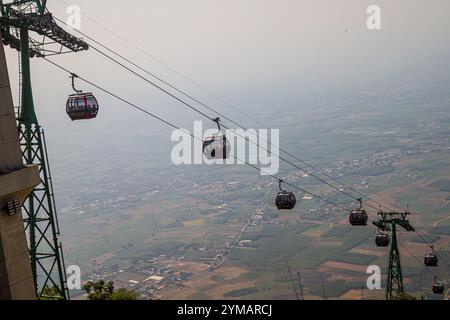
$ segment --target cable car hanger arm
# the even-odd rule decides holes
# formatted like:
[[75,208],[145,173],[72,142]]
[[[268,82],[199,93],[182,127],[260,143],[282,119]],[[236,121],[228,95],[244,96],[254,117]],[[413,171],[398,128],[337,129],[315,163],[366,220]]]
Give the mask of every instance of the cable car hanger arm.
[[71,72],[70,77],[72,81],[72,87],[74,91],[78,94],[82,93],[82,90],[80,90],[76,89],[75,84],[75,78],[79,78],[78,75],[74,74],[76,73],[72,73]]

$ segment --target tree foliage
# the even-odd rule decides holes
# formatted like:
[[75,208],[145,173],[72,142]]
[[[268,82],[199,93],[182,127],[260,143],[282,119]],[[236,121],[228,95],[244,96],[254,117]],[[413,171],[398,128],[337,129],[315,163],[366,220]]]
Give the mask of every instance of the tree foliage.
[[113,282],[106,282],[103,280],[95,282],[90,281],[86,283],[83,287],[87,294],[89,300],[137,300],[138,297],[136,291],[129,290],[122,288],[115,290]]
[[52,286],[46,285],[43,290],[42,293],[42,297],[39,299],[44,300],[48,300],[61,299],[62,295],[61,289],[57,286]]
[[394,300],[417,300],[417,298],[412,295],[407,293],[402,293],[404,294],[400,294],[395,297],[394,296]]

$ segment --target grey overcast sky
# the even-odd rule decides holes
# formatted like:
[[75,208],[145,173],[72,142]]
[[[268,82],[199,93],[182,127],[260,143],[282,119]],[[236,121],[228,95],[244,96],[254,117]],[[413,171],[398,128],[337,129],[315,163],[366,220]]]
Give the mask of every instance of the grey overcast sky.
[[[140,0],[118,1],[96,0],[64,0],[81,7],[82,13],[98,21],[172,67],[239,105],[239,95],[246,103],[263,101],[271,95],[285,95],[306,96],[311,93],[321,94],[342,90],[349,92],[410,82],[414,83],[448,81],[450,45],[450,1],[446,0],[313,0]],[[59,63],[88,78],[140,100],[166,101],[159,94],[149,93],[147,87],[92,52],[53,58]],[[195,93],[199,91],[176,75],[121,41],[87,19],[82,18],[82,31],[150,69],[159,75]],[[59,99],[70,91],[67,76],[41,60],[34,60],[32,64],[36,98],[54,106],[50,93],[55,93]],[[372,4],[380,5],[382,12],[382,31],[369,31],[366,26],[366,8]],[[67,19],[66,6],[59,0],[48,0],[48,7],[58,18]],[[12,81],[16,78],[16,56],[8,49]]]

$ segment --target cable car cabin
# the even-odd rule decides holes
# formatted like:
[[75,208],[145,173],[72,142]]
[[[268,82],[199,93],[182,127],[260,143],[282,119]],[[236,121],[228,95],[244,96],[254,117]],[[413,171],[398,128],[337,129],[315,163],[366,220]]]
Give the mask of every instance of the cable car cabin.
[[362,209],[354,209],[356,210],[352,210],[349,216],[349,221],[352,226],[367,226],[368,216],[366,211]]
[[432,292],[435,294],[443,294],[445,290],[445,285],[441,283],[436,283],[433,285]]
[[230,155],[231,148],[229,143],[225,136],[217,135],[207,138],[203,143],[203,153],[207,159],[211,160],[228,159]]
[[388,234],[378,233],[376,237],[375,242],[378,247],[388,247],[390,243],[390,237]]
[[276,205],[279,210],[291,210],[295,208],[296,203],[296,199],[295,194],[291,192],[282,191],[277,194],[276,201],[275,200]]
[[70,95],[67,101],[66,107],[66,111],[68,115],[72,121],[93,119],[97,117],[99,109],[98,103],[96,99],[92,93],[82,93],[81,92],[74,94]]
[[432,254],[427,254],[424,259],[424,264],[429,267],[437,267],[438,265],[438,256],[434,253],[430,253]]

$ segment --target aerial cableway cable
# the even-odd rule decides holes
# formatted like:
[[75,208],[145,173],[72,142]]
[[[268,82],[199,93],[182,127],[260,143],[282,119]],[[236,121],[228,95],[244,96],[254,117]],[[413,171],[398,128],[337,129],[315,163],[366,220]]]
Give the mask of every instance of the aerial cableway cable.
[[[247,130],[244,126],[223,114],[210,107],[186,92],[179,89],[173,85],[144,68],[138,65],[129,59],[104,45],[93,38],[85,34],[80,31],[76,30],[80,34],[117,56],[123,60],[161,82],[177,92],[227,120],[241,128]],[[91,45],[94,50],[101,55],[124,68],[155,87],[188,107],[208,119],[214,122],[214,119],[163,88],[154,83],[118,61],[107,54]],[[379,205],[379,208],[364,202],[368,206],[376,210],[381,209],[382,205],[367,195],[345,184],[323,171],[312,165],[304,160],[281,148],[280,151],[332,180],[345,188],[366,198],[370,201]],[[281,160],[306,173],[321,182],[329,186],[343,194],[357,201],[361,200],[329,183],[325,180],[319,177],[307,170],[298,166],[284,158],[280,157]],[[419,237],[428,245],[428,241],[418,232]],[[301,191],[304,191],[293,185],[286,183],[288,185]],[[55,18],[62,23],[67,25],[66,23],[59,19]],[[266,149],[265,149],[266,152],[273,153]],[[441,257],[444,262],[448,264],[445,260]],[[224,128],[229,129],[228,127],[224,126]],[[109,28],[108,31],[112,32]]]
[[[156,88],[199,114],[213,122],[214,122],[214,119],[187,102],[146,78],[141,75],[112,57],[98,49],[92,46],[91,47],[92,49],[129,71],[150,84]],[[308,171],[288,160],[280,156],[280,160],[286,163],[303,172],[308,174],[316,179],[321,182],[331,187],[337,191],[351,198],[357,202],[359,199],[348,193],[329,183],[325,180]],[[266,148],[261,147],[261,149],[271,154],[273,153]],[[259,145],[251,141],[246,138],[246,140],[257,146]],[[226,129],[231,129],[227,126],[223,125],[221,126]],[[371,206],[373,209],[379,209],[375,207]],[[237,134],[238,135],[242,137],[241,135]]]
[[[190,109],[213,122],[214,119],[187,102],[147,78],[146,78],[132,69],[106,53],[91,45],[90,47],[98,53],[115,63],[146,82],[184,105]],[[77,32],[129,63],[136,67],[180,93],[192,100],[200,104],[209,110],[223,117],[243,129],[245,129],[245,127],[215,110],[188,94],[172,85],[164,80],[119,54],[100,43],[91,37],[79,31]],[[361,199],[354,196],[338,187],[335,186],[311,172],[305,169],[282,157],[279,156],[280,160],[307,174],[337,191],[351,198],[355,201],[359,201]],[[280,148],[281,151],[295,159],[305,164],[324,175],[337,182],[348,189],[363,195],[363,194],[340,182],[336,179],[312,166],[305,161]],[[364,204],[378,211],[377,207],[367,203]],[[273,153],[265,148],[261,148],[265,151],[271,154]],[[245,137],[246,140],[253,144],[258,145]],[[228,126],[222,125],[226,129],[230,129]],[[65,23],[58,18],[54,18],[63,23]],[[364,195],[366,198],[370,199],[369,197]]]
[[[209,90],[192,79],[188,77],[156,58],[118,34],[82,12],[82,15],[95,24],[99,26],[142,53],[166,68],[194,85],[232,109],[243,115],[260,126],[264,127],[265,125],[253,117],[247,114],[238,108],[234,106]],[[215,112],[218,115],[245,130],[247,130],[245,127],[217,111],[213,110],[205,104],[184,91],[177,88],[148,70],[138,65],[129,59],[120,54],[80,31],[75,30],[80,34],[101,46],[105,49],[126,61],[137,68],[165,84],[208,109]],[[280,148],[281,151],[296,160],[304,164],[310,168],[318,172],[342,186],[366,198],[370,201],[380,206],[383,206],[381,204],[374,200],[369,196],[343,183],[322,170],[303,160],[289,152]],[[67,5],[68,3],[63,0],[59,1]],[[56,18],[59,21],[64,24],[64,22]],[[261,139],[266,143],[265,139]]]
[[[203,86],[189,77],[160,60],[141,48],[134,44],[128,39],[126,37],[122,36],[117,33],[83,12],[81,12],[81,15],[96,25],[100,27],[116,37],[133,48],[154,61],[185,80],[205,92],[210,96],[220,101],[227,106],[237,112],[254,122],[263,127],[266,126],[258,121],[253,117],[239,109],[212,92],[212,91]],[[67,6],[71,5],[63,0],[58,0],[62,3]]]
[[[188,98],[241,128],[247,131],[247,128],[239,123],[210,107],[186,92],[179,89],[156,75],[113,50],[107,47],[91,37],[81,32],[79,33],[110,52],[147,74]],[[340,185],[366,198],[372,202],[378,204],[380,208],[377,208],[365,202],[364,203],[373,209],[377,210],[384,207],[392,211],[394,210],[377,202],[367,195],[345,184],[323,171],[285,150],[281,148],[280,149],[283,153],[302,163],[323,175],[336,182]],[[308,174],[336,190],[348,196],[357,201],[360,200],[328,183],[328,182],[318,177],[309,171],[297,166],[286,159],[280,157],[279,159]],[[96,52],[129,71],[148,82],[149,80],[138,74],[134,71],[108,55],[93,46],[91,46]],[[190,108],[212,121],[215,120],[193,107]],[[184,104],[187,104],[158,86],[156,87]],[[419,237],[429,246],[428,242],[421,234],[419,230],[416,231]],[[302,189],[300,189],[294,185],[287,183],[285,184],[302,191]],[[446,261],[440,254],[436,253],[441,259],[444,262],[448,265]],[[264,139],[261,139],[264,141],[272,144]],[[223,125],[222,126],[227,129],[229,128]],[[271,151],[264,149],[266,151],[271,153]]]
[[[78,75],[76,74],[77,78],[92,86],[109,95],[122,102],[139,111],[144,113],[165,124],[175,129],[180,130],[184,130],[178,126],[151,112],[150,112],[142,107],[135,104],[115,93]],[[308,191],[291,183],[289,183],[278,177],[274,175],[267,175],[272,178],[287,185],[313,197],[323,202],[325,202],[337,208],[344,210],[349,210],[343,206],[314,193]],[[70,74],[75,74],[66,68],[60,65],[49,59],[44,57],[43,59],[50,63],[56,67]],[[246,161],[241,160],[238,156],[234,156],[235,159],[256,170],[264,173],[264,170]],[[202,139],[198,137],[191,133],[188,134],[192,137],[197,140],[202,141]]]
[[[78,30],[76,30],[78,33],[87,38],[135,67],[161,82],[190,99],[234,124],[240,128],[247,130],[247,128],[239,123],[210,107],[186,92],[179,89],[148,70],[138,65],[129,59],[109,48],[93,38]],[[330,179],[349,190],[358,194],[364,197],[380,206],[382,205],[368,196],[353,188],[343,183],[325,172],[310,164],[304,160],[281,148],[280,151],[300,162]],[[91,45],[92,48],[99,53],[114,62],[143,79],[143,76],[137,74],[122,64]],[[341,193],[343,191],[329,184],[324,180],[319,178],[309,171],[297,167],[297,168],[322,182],[327,184]],[[358,201],[359,199],[347,193],[346,196],[350,196],[353,200]],[[206,117],[210,120],[213,119],[202,113],[200,114]],[[377,208],[366,203],[366,204],[374,209],[379,209]],[[66,24],[62,20],[55,18],[57,20],[64,24]],[[279,159],[292,165],[284,159]],[[260,140],[267,142],[264,138]],[[107,29],[109,32],[113,32],[111,30]],[[222,126],[227,129],[227,126]],[[268,150],[264,150],[269,152]]]
[[[185,75],[174,69],[148,53],[131,42],[126,38],[121,36],[109,28],[103,25],[96,20],[83,13],[81,14],[92,22],[131,46],[145,55],[191,83],[206,92],[211,96],[219,100],[229,107],[262,126],[265,126],[254,118],[245,113],[240,109],[235,107],[223,99]],[[152,73],[146,69],[139,66],[135,63],[105,46],[91,37],[77,30],[82,35],[123,59],[129,63],[162,82],[189,98],[209,109],[211,109],[206,105],[185,92],[180,90]],[[303,160],[280,148],[280,150],[289,156],[318,172],[348,189],[366,198],[380,207],[384,207],[389,210],[396,211],[391,209],[390,209],[374,200],[367,195],[345,184],[323,171]],[[214,111],[219,115],[242,128],[246,128],[216,111]],[[417,232],[421,239],[428,245],[428,241],[421,236],[419,231],[417,229]],[[65,0],[59,0],[62,4],[69,5]],[[56,18],[59,21],[67,25],[64,21]],[[441,259],[448,265],[444,258]],[[429,242],[434,242],[431,238]]]
[[[211,111],[246,131],[246,128],[237,122],[197,99],[191,95],[183,91],[127,58],[110,49],[91,37],[77,30],[75,30],[98,45],[112,53],[133,66],[198,104]],[[175,99],[179,102],[208,119],[214,122],[214,119],[177,96],[148,79],[102,51],[91,45],[91,48],[101,55],[122,67],[150,84],[159,90]],[[329,174],[321,170],[304,160],[281,148],[280,151],[326,177],[349,190],[364,197],[373,203],[379,205],[379,208],[364,202],[367,206],[377,210],[387,206],[382,205],[367,195],[343,183]],[[177,126],[157,116],[109,91],[82,78],[79,78],[87,83],[139,110],[174,128],[181,129]],[[333,185],[309,171],[299,166],[284,158],[280,157],[281,161],[285,162],[345,195],[357,201],[361,200]],[[346,210],[345,208],[318,195],[305,190],[292,184],[288,183],[273,175],[269,175],[274,179],[312,196],[331,205]],[[235,157],[239,161],[259,171],[262,171],[258,167],[250,164]],[[417,229],[418,236],[428,245],[428,242]],[[56,64],[49,60],[48,61],[67,72],[68,70]],[[403,244],[401,244],[416,260],[420,262]],[[191,134],[193,138],[201,141],[201,139]],[[222,125],[224,128],[229,129],[227,126]],[[432,271],[427,268],[430,272],[436,276]],[[265,149],[266,152],[273,153],[266,149]],[[66,24],[59,19],[55,18],[61,22]],[[445,260],[441,257],[444,262],[448,264]],[[251,119],[256,122],[253,118]]]
[[[234,124],[243,129],[247,130],[244,126],[212,108],[189,94],[181,90],[144,68],[138,65],[132,61],[112,50],[91,37],[79,31],[78,32],[82,35],[120,58],[130,64],[171,88],[186,97]],[[155,87],[188,107],[211,121],[214,121],[214,119],[178,97],[161,87],[141,75],[125,65],[102,51],[92,46],[91,46],[96,52],[127,70]],[[376,210],[381,209],[382,205],[363,193],[345,184],[302,159],[285,150],[280,148],[281,151],[296,160],[334,181],[340,185],[353,192],[363,196],[372,202],[378,204],[380,208],[377,208],[365,202],[366,205]],[[336,190],[357,201],[361,200],[329,183],[311,172],[296,165],[284,158],[280,157],[281,160],[302,171]],[[304,190],[293,185],[287,184],[299,190],[303,191]],[[418,233],[423,241],[428,244],[426,240]],[[267,152],[272,153],[272,152],[266,149]],[[223,126],[224,128],[228,129],[228,127]],[[63,23],[60,19],[56,19]]]

